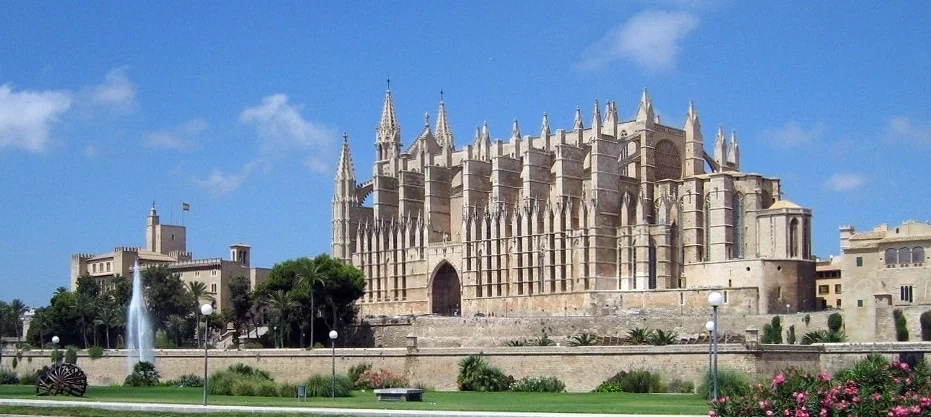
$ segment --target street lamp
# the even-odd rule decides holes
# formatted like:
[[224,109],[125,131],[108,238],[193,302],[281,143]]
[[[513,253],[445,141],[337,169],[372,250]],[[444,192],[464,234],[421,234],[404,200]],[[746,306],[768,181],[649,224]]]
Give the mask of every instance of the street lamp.
[[329,333],[329,337],[331,341],[332,361],[332,375],[331,396],[331,400],[335,400],[335,392],[336,388],[335,375],[335,341],[338,336],[337,330],[331,330]]
[[723,302],[723,297],[721,293],[717,292],[712,292],[708,297],[708,303],[712,306],[713,312],[712,342],[713,350],[712,356],[713,356],[712,374],[713,382],[713,400],[718,399],[718,376],[717,367],[718,351],[717,347],[718,337],[717,320],[718,322],[718,308]]
[[[711,336],[715,328],[715,321],[707,321],[705,325],[705,330],[709,333],[709,337]],[[713,351],[712,349],[713,343],[711,339],[709,339],[709,373],[712,369],[712,363]],[[713,393],[709,392],[709,396]]]
[[213,308],[210,304],[204,303],[200,308],[201,313],[205,319],[204,342],[204,373],[203,396],[203,405],[206,406],[207,404],[207,390],[208,382],[207,384],[208,374],[207,365],[208,361],[207,336],[208,323],[209,317],[213,312]]
[[60,341],[60,338],[56,335],[51,338],[51,341],[54,346],[53,356],[54,364],[55,365],[56,365],[60,364],[61,360],[61,359],[59,355],[58,345]]
[[786,307],[786,314],[788,315],[790,310],[791,304],[788,304],[787,302]]

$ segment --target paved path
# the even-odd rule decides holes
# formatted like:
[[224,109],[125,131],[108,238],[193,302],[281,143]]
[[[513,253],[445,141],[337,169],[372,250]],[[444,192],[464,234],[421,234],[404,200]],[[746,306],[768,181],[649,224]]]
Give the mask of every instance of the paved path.
[[[210,405],[206,406],[180,404],[76,401],[36,400],[16,399],[0,399],[0,407],[5,406],[66,407],[82,407],[121,411],[119,410],[185,413],[212,413],[235,412],[261,414],[272,413],[332,415],[367,417],[501,417],[509,416],[520,417],[564,417],[574,415],[582,415],[586,417],[670,417],[666,415],[590,414],[523,412],[448,411],[422,410],[376,409],[332,408],[298,407],[265,407]],[[704,416],[686,416],[690,417],[706,417]]]

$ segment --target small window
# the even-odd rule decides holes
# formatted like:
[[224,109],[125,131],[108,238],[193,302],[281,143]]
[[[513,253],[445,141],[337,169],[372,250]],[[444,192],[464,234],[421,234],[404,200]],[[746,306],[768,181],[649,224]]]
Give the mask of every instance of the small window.
[[863,260],[862,256],[858,256],[857,258],[856,256],[856,266],[858,267],[862,267],[863,265]]
[[841,291],[842,285],[840,284],[835,284],[834,287],[834,293],[836,294],[840,294],[843,292]]
[[728,291],[724,291],[723,293],[724,297],[723,296],[723,301],[725,304],[728,303]]
[[923,263],[924,257],[924,251],[923,247],[918,246],[920,247],[915,247],[913,248],[911,253],[912,259],[911,263],[919,264]]
[[194,275],[197,276],[199,276],[200,271],[195,271]]
[[818,294],[821,295],[829,294],[830,290],[830,286],[828,285],[819,285],[818,288]]
[[211,286],[211,291],[212,293],[216,293],[217,291],[217,285],[216,283],[212,283]]
[[857,300],[857,307],[863,307],[863,300]]
[[109,272],[111,271],[111,262],[107,261],[109,262],[106,262],[106,271]]
[[896,249],[890,248],[884,251],[884,259],[886,265],[891,265],[896,264],[898,259],[897,255],[898,253]]
[[910,262],[911,258],[911,249],[909,248],[900,248],[898,251],[898,262],[901,264],[906,264]]
[[217,276],[218,271],[216,270],[212,270],[211,272],[211,276]]
[[839,297],[836,301],[836,307],[839,308],[842,306],[841,300]]
[[92,270],[95,274],[97,271],[97,264],[95,263],[96,264],[92,264]]
[[910,303],[913,302],[913,287],[909,285],[910,286],[900,286],[900,299],[901,301]]

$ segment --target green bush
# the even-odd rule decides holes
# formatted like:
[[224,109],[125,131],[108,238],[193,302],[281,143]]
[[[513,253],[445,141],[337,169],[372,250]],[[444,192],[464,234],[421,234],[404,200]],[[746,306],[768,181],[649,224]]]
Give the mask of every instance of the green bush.
[[841,343],[846,341],[846,335],[843,331],[833,332],[826,330],[819,330],[807,333],[806,332],[801,341],[801,345],[809,345],[815,343]]
[[675,344],[678,342],[678,334],[673,331],[669,331],[658,329],[649,334],[647,342],[651,345],[657,346],[661,346]]
[[920,319],[921,333],[922,341],[931,341],[931,311],[926,311],[920,315]]
[[233,381],[231,395],[238,396],[255,396],[255,386],[257,385],[256,381],[249,380],[245,379],[241,379]]
[[[719,397],[728,396],[737,396],[744,395],[750,392],[749,378],[744,374],[738,371],[724,368],[718,368],[718,389]],[[709,398],[713,388],[713,383],[711,371],[709,369],[705,374],[702,382],[695,392],[702,398]]]
[[280,390],[279,385],[271,381],[263,381],[255,384],[254,389],[254,395],[262,397],[280,397]]
[[18,381],[20,385],[35,385],[39,374],[37,370],[37,372],[29,372],[25,373],[19,377],[19,381]]
[[68,346],[65,353],[64,360],[65,363],[74,364],[76,364],[77,360],[77,349],[73,346]]
[[164,385],[174,387],[203,387],[203,378],[197,375],[191,374],[187,374],[180,377],[176,379],[170,380],[165,382]]
[[3,369],[0,369],[0,385],[14,385],[19,383],[19,379],[15,371]]
[[506,391],[514,381],[513,377],[505,374],[499,369],[489,365],[480,356],[470,355],[459,362],[460,371],[456,381],[460,391],[476,391],[495,392]]
[[278,386],[278,392],[277,396],[286,398],[291,397],[297,397],[297,384],[291,383],[280,383]]
[[694,393],[695,389],[694,383],[690,381],[685,381],[678,379],[673,379],[667,383],[666,387],[666,391],[672,393]]
[[903,313],[900,309],[894,309],[893,314],[897,341],[909,341],[909,333],[907,327],[907,322],[905,317]]
[[53,349],[50,355],[51,363],[53,364],[57,364],[62,361],[64,355],[63,354],[59,349],[55,348],[56,349]]
[[258,368],[254,368],[250,366],[240,363],[231,366],[227,369],[233,373],[246,376],[255,376],[267,380],[273,380],[271,377],[269,372]]
[[99,346],[93,346],[88,349],[88,355],[90,359],[98,359],[102,357],[104,352],[103,348]]
[[528,345],[526,340],[512,340],[507,342],[506,341],[506,346],[511,347],[520,347]]
[[841,331],[843,326],[843,316],[839,313],[836,312],[829,315],[827,322],[828,327],[830,331],[837,332]]
[[268,372],[264,370],[238,363],[224,370],[213,373],[208,379],[208,393],[216,395],[257,396],[272,396],[277,397],[284,393],[278,385],[276,385]]
[[540,338],[536,339],[533,343],[533,345],[538,346],[554,346],[556,343],[546,335],[545,331]]
[[159,378],[160,376],[155,367],[151,362],[141,361],[134,365],[133,372],[126,377],[124,381],[124,385],[137,387],[144,386],[155,386],[159,384]]
[[[305,382],[308,397],[330,397],[333,384],[332,375],[315,374]],[[347,397],[352,395],[352,384],[346,376],[336,375],[335,396],[340,397]]]
[[653,330],[649,328],[635,328],[628,331],[627,336],[627,342],[634,345],[639,345],[646,344],[651,336],[653,332]]
[[786,342],[793,345],[797,343],[797,338],[794,325],[790,325],[789,329],[787,332]]
[[619,392],[642,393],[652,393],[665,391],[659,375],[645,370],[635,370],[629,372],[621,371],[599,385],[593,392]]
[[348,377],[350,381],[352,381],[354,389],[362,389],[359,385],[359,377],[364,373],[372,369],[372,364],[368,363],[360,363],[349,368],[348,373]]
[[834,379],[840,381],[856,381],[859,386],[872,392],[885,392],[887,388],[889,361],[881,355],[876,353],[869,353],[865,359],[856,363],[853,367],[842,370],[836,374]]
[[763,334],[761,339],[761,343],[766,344],[783,344],[781,318],[777,315],[772,318],[770,323],[763,326]]
[[511,391],[520,392],[565,392],[565,384],[556,377],[540,377],[525,377],[511,384],[510,389]]
[[19,363],[18,357],[14,356],[11,361],[11,365],[12,369],[16,369],[17,365],[18,367],[18,361]]

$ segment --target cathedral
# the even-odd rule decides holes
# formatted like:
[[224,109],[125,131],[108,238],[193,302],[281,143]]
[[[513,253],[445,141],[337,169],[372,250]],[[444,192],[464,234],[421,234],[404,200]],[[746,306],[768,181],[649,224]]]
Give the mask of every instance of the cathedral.
[[493,139],[487,124],[477,127],[471,143],[456,145],[442,97],[433,127],[428,116],[422,130],[404,147],[390,89],[386,93],[375,137],[375,160],[371,177],[358,180],[345,134],[337,168],[332,221],[332,255],[363,270],[366,282],[365,294],[358,303],[362,315],[436,314],[441,315],[607,315],[630,310],[669,310],[684,313],[708,311],[707,294],[717,290],[725,295],[724,309],[743,314],[788,313],[815,309],[815,263],[811,254],[811,211],[782,198],[779,179],[742,171],[736,131],[728,138],[719,126],[707,153],[696,106],[689,102],[682,127],[667,126],[656,116],[648,92],[644,89],[633,119],[619,119],[617,103],[608,100],[603,110],[596,99],[587,127],[578,107],[570,129],[552,129],[544,112],[538,135],[525,135],[515,119],[508,139]]

